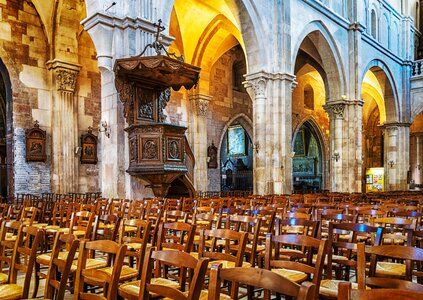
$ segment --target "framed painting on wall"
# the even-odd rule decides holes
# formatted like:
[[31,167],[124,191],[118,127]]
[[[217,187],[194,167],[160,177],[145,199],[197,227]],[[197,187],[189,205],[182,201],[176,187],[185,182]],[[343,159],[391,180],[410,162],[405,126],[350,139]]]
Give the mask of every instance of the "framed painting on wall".
[[97,155],[97,138],[96,136],[92,134],[92,128],[90,127],[89,126],[88,133],[82,135],[81,138],[81,156],[80,158],[81,164],[97,164],[98,160]]
[[228,129],[228,152],[229,156],[242,156],[246,155],[246,147],[245,136],[245,132],[244,128],[240,125],[233,125],[235,126],[230,126]]
[[26,131],[26,162],[46,162],[46,131],[39,128],[39,122],[35,121],[34,127]]

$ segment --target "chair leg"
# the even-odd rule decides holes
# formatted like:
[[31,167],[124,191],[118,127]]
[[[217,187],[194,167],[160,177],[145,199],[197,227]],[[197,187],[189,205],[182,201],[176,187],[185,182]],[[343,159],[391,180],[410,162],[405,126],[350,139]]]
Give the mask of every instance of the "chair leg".
[[40,264],[36,262],[35,261],[34,276],[35,274],[34,286],[33,291],[32,298],[36,298],[37,296],[39,285],[40,278],[39,274],[40,270]]

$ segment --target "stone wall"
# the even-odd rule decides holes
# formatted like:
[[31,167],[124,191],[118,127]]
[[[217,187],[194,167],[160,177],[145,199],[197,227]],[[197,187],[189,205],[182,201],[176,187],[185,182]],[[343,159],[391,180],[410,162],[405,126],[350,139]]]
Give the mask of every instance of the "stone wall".
[[[210,94],[213,98],[209,105],[207,117],[207,133],[208,145],[214,144],[217,148],[218,158],[218,162],[220,166],[220,154],[222,138],[231,122],[239,115],[246,115],[251,121],[252,117],[252,103],[250,98],[242,87],[238,90],[233,89],[232,65],[236,62],[245,62],[241,48],[235,47],[221,56],[212,67],[210,75]],[[220,191],[220,167],[217,169],[208,169],[208,191]]]
[[[71,17],[64,12],[60,16],[61,27],[60,41],[54,46],[50,44],[45,32],[51,32],[51,28],[46,29],[39,14],[31,1],[11,0],[0,0],[0,56],[6,67],[11,81],[12,99],[7,99],[13,106],[13,124],[7,124],[8,128],[13,128],[13,132],[9,135],[9,139],[13,139],[13,148],[14,156],[10,162],[13,163],[15,193],[39,193],[52,191],[52,155],[60,145],[52,141],[52,131],[58,129],[53,127],[53,111],[54,103],[53,92],[56,88],[53,84],[53,73],[47,69],[46,63],[59,55],[64,61],[68,58],[75,63],[75,57],[82,66],[77,82],[74,101],[77,101],[78,124],[71,124],[76,128],[80,128],[78,134],[85,132],[89,126],[98,127],[100,110],[100,90],[101,86],[95,50],[87,33],[83,32],[78,34],[80,20],[76,17],[81,11],[80,7],[75,7],[77,13]],[[25,162],[25,129],[33,127],[35,120],[39,121],[41,129],[45,130],[47,134],[47,162]],[[99,191],[97,166],[79,165],[79,171],[80,175],[77,192]],[[76,5],[65,2],[68,8],[72,11],[69,7]],[[74,149],[70,149],[69,154],[74,156]]]

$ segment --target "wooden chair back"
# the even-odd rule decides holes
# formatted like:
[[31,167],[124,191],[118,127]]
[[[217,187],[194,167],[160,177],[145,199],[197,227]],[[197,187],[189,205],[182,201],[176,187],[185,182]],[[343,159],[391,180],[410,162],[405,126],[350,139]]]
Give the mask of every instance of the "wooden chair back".
[[[309,275],[310,281],[316,285],[315,300],[318,297],[320,284],[322,277],[324,262],[327,251],[327,241],[314,238],[309,236],[289,234],[285,235],[273,235],[268,234],[266,238],[265,268],[269,270],[276,269],[286,269],[299,271]],[[297,249],[301,249],[304,255],[297,260],[284,260],[282,256],[284,253],[284,247],[288,246],[293,247]],[[316,252],[317,254],[313,263],[313,256]]]
[[[199,299],[203,285],[207,269],[208,259],[202,258],[197,259],[187,253],[176,250],[161,250],[155,251],[155,248],[150,248],[147,252],[143,265],[143,269],[140,284],[140,290],[139,299],[150,299],[149,294],[153,293],[158,295],[162,298],[185,300],[192,300]],[[169,266],[179,269],[179,289],[173,288],[169,286],[151,283],[151,279],[155,263],[156,261],[158,265]],[[187,274],[193,274],[189,281],[189,289],[187,295],[184,292],[186,288]],[[166,276],[166,275],[159,270],[159,277]]]
[[254,268],[223,268],[218,264],[214,264],[211,269],[210,276],[208,300],[217,300],[222,299],[220,293],[220,288],[223,281],[227,281],[232,282],[230,293],[231,299],[238,300],[238,290],[237,288],[240,283],[246,285],[265,289],[265,295],[263,299],[270,300],[270,296],[269,291],[275,293],[292,297],[298,300],[302,300],[311,299],[315,292],[315,285],[309,282],[305,282],[300,285],[286,278],[266,269]]
[[195,231],[196,226],[188,223],[176,222],[170,223],[161,223],[159,227],[158,237],[157,244],[157,250],[174,249],[186,252],[191,252],[192,248]]
[[[60,300],[64,298],[64,294],[66,290],[68,280],[71,273],[71,269],[75,256],[77,250],[79,246],[79,242],[74,235],[57,233],[55,236],[54,245],[51,254],[51,258],[46,280],[44,295],[46,299],[55,299]],[[66,259],[60,259],[59,254],[63,248],[67,248],[67,254]]]
[[[106,240],[101,240],[93,241],[81,240],[79,250],[78,265],[75,278],[76,278],[75,285],[75,299],[99,299],[116,300],[117,298],[119,280],[127,247],[126,245],[120,245],[114,241]],[[87,260],[91,252],[102,252],[108,256],[113,268],[113,272],[110,274],[99,269],[87,269],[86,266]],[[92,280],[99,281],[105,283],[103,293],[103,295],[99,295],[85,292],[85,283]]]
[[406,290],[394,289],[374,289],[370,290],[362,289],[352,289],[351,283],[347,282],[340,282],[339,287],[338,300],[387,300],[385,299],[394,300],[401,300],[405,299],[414,300],[419,300],[423,299],[423,292],[419,292]]

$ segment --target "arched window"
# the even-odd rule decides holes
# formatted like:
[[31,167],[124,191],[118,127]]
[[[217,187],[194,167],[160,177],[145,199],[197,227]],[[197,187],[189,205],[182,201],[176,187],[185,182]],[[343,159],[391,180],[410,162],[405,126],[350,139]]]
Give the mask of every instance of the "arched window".
[[307,84],[304,88],[304,107],[308,109],[314,110],[314,91],[311,85]]
[[377,37],[377,33],[376,35],[377,29],[377,20],[376,13],[374,9],[372,9],[371,14],[371,35],[376,39]]

